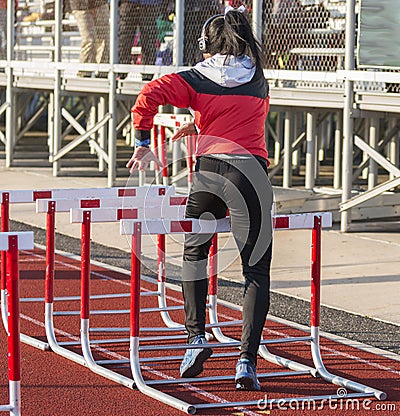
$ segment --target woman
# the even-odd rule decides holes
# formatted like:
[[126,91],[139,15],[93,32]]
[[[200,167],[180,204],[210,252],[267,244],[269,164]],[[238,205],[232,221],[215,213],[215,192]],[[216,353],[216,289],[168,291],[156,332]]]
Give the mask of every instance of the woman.
[[[135,130],[136,150],[127,164],[132,173],[135,168],[146,169],[151,161],[160,162],[148,147],[150,143],[150,130],[159,105],[171,104],[177,107],[194,109],[195,113],[195,124],[186,125],[174,136],[174,140],[197,132],[196,168],[186,210],[186,218],[212,217],[218,219],[224,218],[229,208],[232,231],[240,252],[245,283],[243,306],[243,322],[240,358],[236,366],[236,389],[261,390],[256,374],[257,351],[269,306],[269,290],[272,237],[271,211],[273,196],[272,189],[267,174],[268,165],[264,129],[269,106],[268,86],[263,74],[261,49],[242,10],[230,8],[224,15],[216,15],[205,21],[198,46],[206,59],[189,70],[164,76],[147,84],[138,97],[132,110]],[[185,323],[188,334],[188,342],[194,344],[206,344],[205,333],[207,286],[207,261],[212,235],[186,235],[183,258],[182,285],[186,318]],[[213,352],[207,345],[203,348],[187,349],[180,370],[181,377],[194,377],[202,372],[204,362]]]

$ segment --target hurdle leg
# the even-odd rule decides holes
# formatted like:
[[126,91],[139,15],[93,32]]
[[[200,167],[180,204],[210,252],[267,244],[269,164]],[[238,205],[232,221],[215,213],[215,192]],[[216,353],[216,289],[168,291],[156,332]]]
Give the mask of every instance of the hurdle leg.
[[[208,299],[210,306],[208,309],[209,319],[211,324],[214,325],[218,324],[217,303],[218,274],[218,236],[219,235],[215,234],[212,239],[212,243],[210,248],[209,265],[209,290]],[[212,326],[212,333],[216,340],[220,342],[230,342],[235,340],[230,337],[224,335],[221,330],[219,326]],[[241,321],[231,322],[231,325],[241,325]]]
[[[164,309],[167,307],[166,300],[166,255],[165,257],[166,249],[165,234],[157,235],[157,249],[158,253],[157,257],[158,269],[158,273],[157,282],[159,295],[158,296],[158,304],[160,309]],[[170,328],[180,328],[185,332],[185,328],[183,325],[173,321],[169,314],[167,310],[161,310],[161,316],[166,326]]]
[[134,381],[113,371],[103,367],[96,363],[91,352],[89,332],[90,330],[89,320],[90,312],[90,250],[90,224],[91,212],[86,210],[83,214],[82,231],[81,262],[81,343],[84,359],[89,369],[95,373],[130,388],[134,388]]
[[[6,278],[7,267],[6,258],[6,252],[2,251],[0,252],[1,258],[1,270],[0,268],[1,276],[0,274],[1,282],[1,311],[2,321],[5,329],[7,330],[7,324],[8,320],[7,311],[7,301]],[[1,232],[9,232],[9,193],[5,192],[2,193],[1,208]]]
[[[5,252],[1,251],[1,276],[0,280],[1,292],[1,311],[2,321],[5,329],[8,331],[8,321],[7,298],[6,278],[7,262],[7,257]],[[9,232],[9,193],[5,192],[6,193],[2,193],[1,210],[1,232]],[[25,334],[20,334],[21,341],[36,348],[43,350],[49,350],[49,344],[29,336]]]
[[320,351],[319,335],[320,315],[320,283],[321,279],[320,275],[321,263],[321,217],[317,216],[314,219],[314,226],[312,230],[312,245],[311,268],[311,312],[310,316],[311,324],[311,351],[314,364],[319,375],[327,382],[350,389],[357,392],[366,394],[364,396],[373,396],[380,400],[385,400],[387,396],[385,392],[367,386],[330,373],[326,368],[323,362]]
[[8,369],[9,385],[10,415],[17,416],[21,415],[21,397],[20,386],[21,382],[20,355],[20,334],[19,311],[19,281],[18,258],[18,236],[9,236],[9,249],[6,254],[7,272],[8,308]]
[[[158,136],[158,126],[156,125],[155,124],[151,132],[151,144],[153,152],[155,153],[157,157],[159,157]],[[155,179],[155,183],[158,185],[160,184],[159,169],[158,165],[152,161],[151,166],[152,170],[154,166]]]
[[166,133],[165,126],[160,126],[160,130],[161,148],[161,160],[163,164],[162,173],[162,181],[163,185],[168,185],[168,168],[167,164],[166,143]]
[[54,272],[55,268],[54,264],[55,242],[55,223],[56,201],[49,201],[48,206],[48,210],[46,216],[46,263],[45,286],[45,329],[48,342],[52,351],[68,359],[81,365],[86,365],[84,358],[80,355],[60,346],[56,338],[53,319],[54,313]]

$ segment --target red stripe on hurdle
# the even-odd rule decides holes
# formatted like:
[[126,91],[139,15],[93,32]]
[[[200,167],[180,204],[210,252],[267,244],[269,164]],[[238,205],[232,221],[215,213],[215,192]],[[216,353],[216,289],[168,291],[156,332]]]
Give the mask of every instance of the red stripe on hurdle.
[[159,196],[166,195],[166,188],[159,188]]
[[170,204],[171,206],[186,205],[187,201],[187,196],[172,196],[174,197],[170,197]]
[[289,228],[289,217],[280,217],[276,218],[273,218],[273,224],[274,228],[279,229],[285,229]]
[[118,197],[131,196],[136,196],[136,189],[119,189],[118,192]]
[[138,210],[136,209],[118,209],[117,212],[117,220],[126,219],[137,219],[138,217]]
[[90,199],[88,200],[81,200],[81,208],[100,208],[100,199]]
[[52,197],[52,191],[34,191],[33,194],[33,201],[35,201],[38,199],[51,199]]
[[171,232],[192,232],[192,221],[187,220],[184,220],[180,221],[171,221],[171,223],[170,228]]

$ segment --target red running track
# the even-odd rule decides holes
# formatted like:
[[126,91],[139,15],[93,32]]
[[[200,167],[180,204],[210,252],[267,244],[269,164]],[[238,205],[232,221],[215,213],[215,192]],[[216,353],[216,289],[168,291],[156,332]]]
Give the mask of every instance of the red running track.
[[[22,362],[22,414],[29,416],[132,416],[146,416],[183,415],[179,411],[150,398],[137,391],[124,387],[97,375],[85,368],[51,352],[44,352],[23,344],[21,348]],[[389,395],[384,403],[373,399],[359,399],[358,403],[336,402],[328,403],[321,409],[319,404],[302,410],[291,410],[288,405],[263,408],[218,409],[211,411],[198,411],[202,415],[322,415],[365,415],[377,413],[384,415],[400,415],[400,362],[322,338],[321,343],[322,357],[328,370],[334,373],[382,390]],[[310,376],[298,376],[287,378],[273,378],[261,381],[263,392],[236,392],[233,381],[221,381],[200,384],[163,386],[162,390],[190,403],[257,400],[318,395],[332,395],[336,393],[337,387]],[[21,297],[44,297],[44,283],[45,256],[42,250],[32,252],[22,252],[20,256]],[[56,263],[55,296],[79,295],[80,285],[80,262],[57,254]],[[104,267],[92,266],[91,294],[129,292],[129,274],[120,273]],[[21,331],[44,340],[44,303],[21,303]],[[179,377],[179,361],[165,361],[147,364],[143,375],[145,379],[165,379]],[[304,342],[270,347],[271,352],[311,365],[310,347]],[[59,341],[70,341],[79,338],[79,316],[54,318]],[[236,358],[211,358],[205,364],[203,376],[233,375]],[[0,392],[0,405],[7,401],[8,388],[6,355],[7,351],[6,335],[4,330],[0,330],[1,343]],[[93,351],[95,359],[129,357],[129,346],[126,342],[121,344],[107,344]],[[125,315],[97,315],[90,318],[91,327],[129,327],[129,317]],[[268,320],[264,338],[309,335],[297,329]],[[106,300],[91,301],[91,309],[129,309],[128,298]],[[240,312],[224,306],[218,306],[220,321],[240,319]],[[163,326],[160,316],[154,313],[141,315],[141,326]],[[56,302],[54,310],[79,310],[79,302]],[[169,305],[182,305],[181,293],[170,289],[167,293]],[[260,359],[258,365],[258,372],[285,371]],[[142,297],[141,307],[156,306],[156,300],[152,297]],[[238,338],[240,333],[238,327],[224,330],[227,335]],[[114,370],[131,378],[129,365]],[[142,290],[156,290],[155,284],[142,281]],[[182,322],[182,312],[173,312],[171,317]],[[176,351],[158,352],[166,356],[182,354]],[[99,334],[104,339],[111,335]],[[230,351],[217,349],[216,353]],[[144,358],[150,353],[143,353]]]

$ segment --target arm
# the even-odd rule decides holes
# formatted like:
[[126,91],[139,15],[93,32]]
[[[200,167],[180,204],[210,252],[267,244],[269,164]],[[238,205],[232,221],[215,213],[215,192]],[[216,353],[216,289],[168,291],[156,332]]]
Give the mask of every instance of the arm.
[[153,126],[153,117],[157,114],[159,106],[170,104],[176,107],[183,108],[189,107],[195,92],[183,78],[176,74],[170,74],[164,76],[149,83],[143,88],[131,110],[133,115],[133,125],[136,130],[151,130]]
[[126,166],[131,168],[130,170],[131,174],[137,167],[141,170],[145,170],[151,161],[155,162],[162,168],[162,164],[153,152],[149,149],[150,141],[150,132],[153,127],[153,120],[158,111],[158,107],[161,105],[171,104],[177,107],[184,108],[189,107],[193,91],[187,83],[178,75],[174,74],[170,74],[162,77],[147,84],[140,93],[132,109],[133,123],[135,130],[135,144],[136,148],[131,158],[128,162]]

